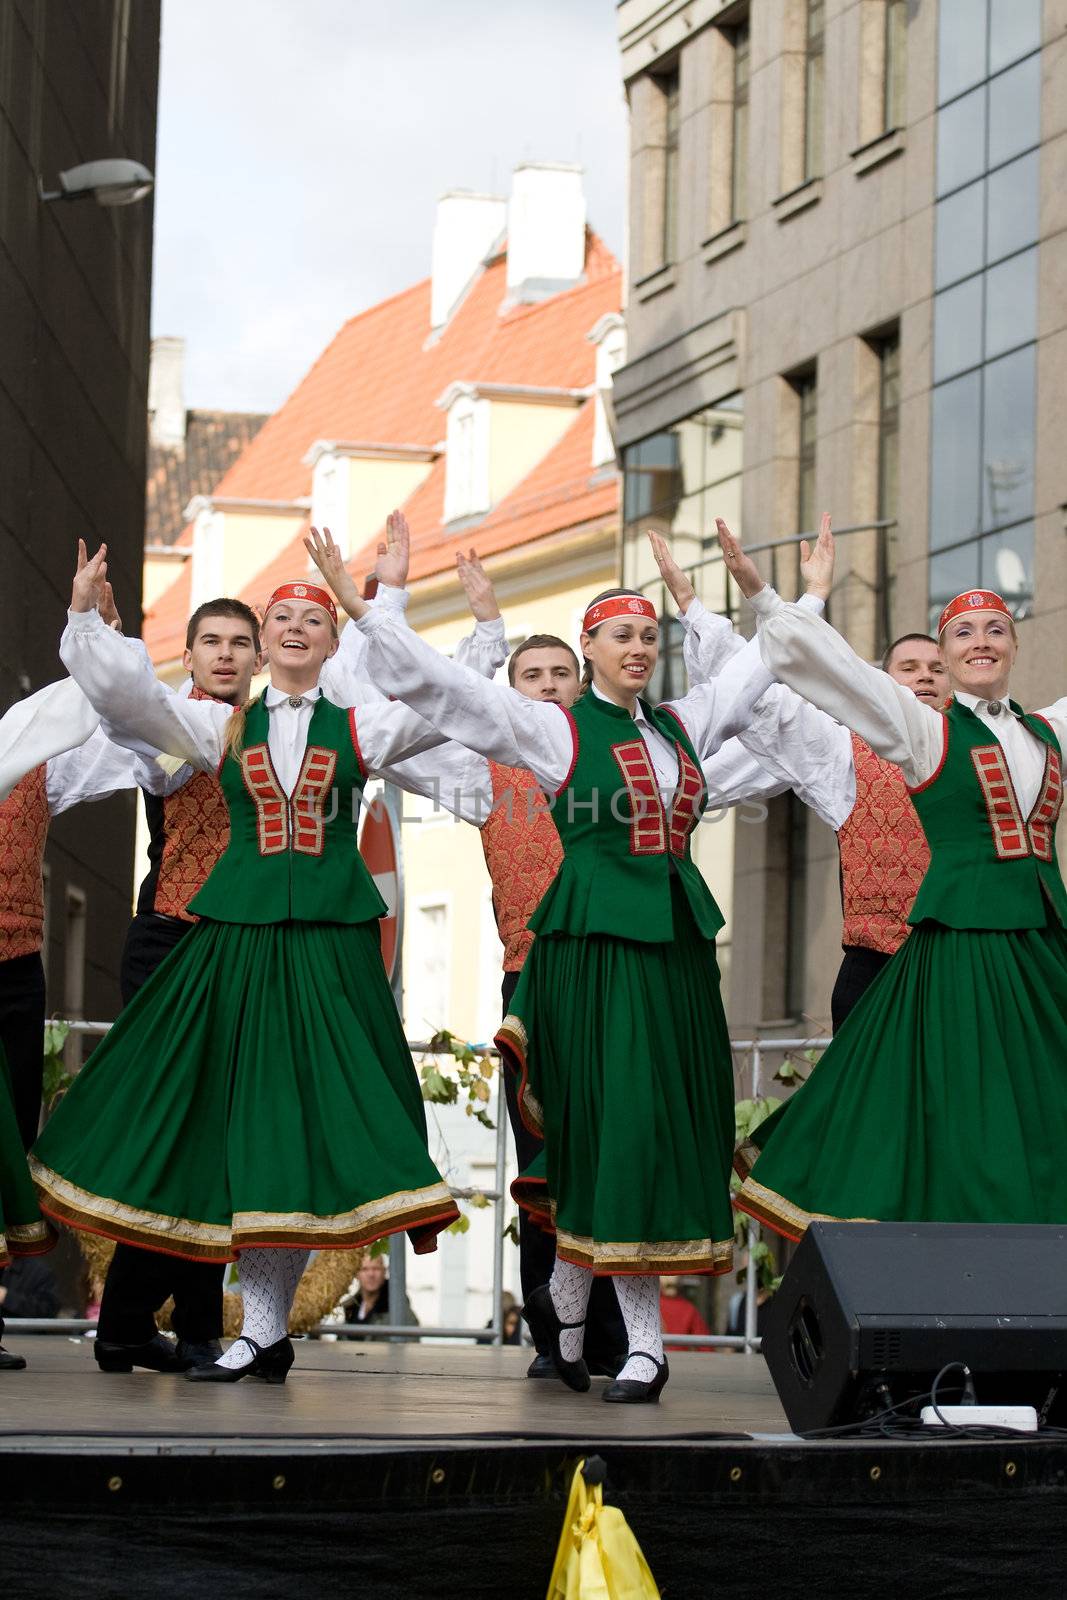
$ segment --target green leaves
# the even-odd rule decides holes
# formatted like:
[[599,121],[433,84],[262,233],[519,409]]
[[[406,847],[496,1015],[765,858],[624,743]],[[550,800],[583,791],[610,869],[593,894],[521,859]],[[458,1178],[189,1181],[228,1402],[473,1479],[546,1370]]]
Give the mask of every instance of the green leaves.
[[423,1099],[436,1104],[458,1104],[464,1096],[466,1115],[478,1121],[489,1130],[495,1130],[495,1125],[484,1108],[491,1099],[491,1082],[497,1070],[496,1061],[487,1053],[478,1051],[468,1042],[458,1038],[445,1028],[433,1034],[420,1069]]
[[783,1103],[779,1098],[772,1096],[764,1096],[753,1099],[745,1099],[735,1103],[735,1143],[742,1142]]
[[73,1081],[75,1074],[68,1070],[62,1053],[70,1032],[69,1025],[62,1021],[47,1024],[44,1032],[43,1099],[46,1111],[51,1112],[59,1099]]

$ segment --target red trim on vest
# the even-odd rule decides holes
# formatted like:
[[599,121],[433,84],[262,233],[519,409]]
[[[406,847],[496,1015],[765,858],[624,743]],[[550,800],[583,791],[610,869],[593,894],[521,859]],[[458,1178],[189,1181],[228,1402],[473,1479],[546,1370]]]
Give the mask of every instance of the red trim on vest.
[[635,739],[611,746],[611,753],[619,768],[633,807],[630,823],[630,855],[635,856],[658,855],[667,852],[667,833],[666,820],[654,769],[648,749],[641,736]]
[[357,731],[355,712],[355,708],[353,707],[348,710],[349,729],[353,747],[362,778],[366,781],[368,776],[368,770],[362,754]]
[[950,726],[946,712],[942,710],[943,743],[941,756],[935,771],[925,780],[917,786],[908,786],[909,794],[914,795],[922,792],[936,781],[942,772],[947,758],[950,730]]
[[284,852],[288,846],[288,801],[270,759],[268,746],[264,744],[247,748],[241,752],[240,762],[244,784],[256,808],[259,855],[272,856]]
[[330,748],[308,745],[306,749],[299,776],[291,798],[293,825],[293,849],[297,853],[322,856],[325,845],[325,822],[323,814],[323,803],[331,788],[337,763],[337,753]]
[[1016,860],[1028,857],[1031,853],[1029,837],[1013,783],[1003,747],[998,742],[992,745],[971,748],[970,754],[985,804],[996,854],[999,860]]
[[688,837],[699,819],[701,802],[706,790],[702,772],[681,744],[676,742],[676,749],[679,765],[679,777],[669,816],[669,844],[671,852],[677,858],[684,857]]
[[572,739],[572,756],[570,766],[563,781],[555,793],[556,799],[560,796],[571,782],[577,764],[579,752],[579,740],[576,722],[570,709],[556,702],[551,702],[557,704],[567,719]]

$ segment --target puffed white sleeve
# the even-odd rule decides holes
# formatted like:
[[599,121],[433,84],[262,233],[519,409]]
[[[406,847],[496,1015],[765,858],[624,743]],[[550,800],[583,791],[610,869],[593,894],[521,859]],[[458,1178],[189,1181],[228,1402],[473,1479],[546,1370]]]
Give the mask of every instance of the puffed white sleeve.
[[758,638],[764,662],[776,678],[828,715],[860,735],[881,756],[899,765],[910,787],[921,785],[936,771],[942,757],[944,718],[885,672],[862,659],[836,630],[809,610],[785,603],[767,588],[751,600],[758,617]]
[[855,807],[856,791],[855,770],[850,730],[783,685],[776,684],[759,700],[748,726],[739,733],[739,741],[765,771],[776,776],[785,788],[791,789],[835,831],[840,828]]
[[[667,705],[682,723],[703,761],[711,756],[727,739],[741,731],[751,721],[753,709],[774,683],[774,677],[762,660],[758,640],[754,638],[745,643],[740,650],[729,655],[718,676],[695,686],[686,696]],[[816,596],[804,595],[802,609],[806,615],[822,610],[822,602]],[[763,593],[778,598],[773,590],[766,586]]]
[[372,676],[390,683],[392,692],[446,736],[489,759],[530,769],[544,788],[555,793],[565,782],[573,765],[574,741],[570,716],[557,704],[531,700],[512,688],[491,681],[441,655],[411,630],[402,628],[381,611],[368,611],[357,623],[368,639]]
[[1067,697],[1063,697],[1036,714],[1049,723],[1060,744],[1061,750],[1067,754]]
[[200,770],[216,771],[225,751],[225,728],[232,708],[213,701],[194,701],[181,695],[157,679],[147,654],[129,648],[128,642],[106,625],[96,611],[71,613],[60,646],[60,656],[69,673],[99,713],[107,719],[107,733],[116,742],[141,754],[161,752],[179,759]]
[[436,811],[448,811],[456,818],[481,828],[493,807],[492,783],[488,762],[481,756],[454,741],[447,741],[432,750],[391,765],[384,775],[403,789],[431,801]]
[[79,747],[92,736],[99,724],[99,715],[83,691],[71,677],[49,685],[15,703],[0,719],[0,801],[6,799],[15,785],[30,771],[66,751]]
[[699,598],[694,598],[680,618],[684,630],[683,659],[691,685],[697,685],[717,676],[731,656],[741,651],[746,642],[726,616],[708,611]]
[[[340,632],[337,652],[323,663],[318,685],[335,703],[351,705],[361,699],[365,701],[381,696],[389,698],[369,677],[366,639],[351,620]],[[408,590],[389,585],[379,584],[376,594],[369,603],[372,608],[386,609],[404,621],[409,598]]]
[[478,621],[474,629],[458,642],[452,658],[459,665],[470,668],[481,676],[491,679],[508,658],[510,650],[507,642],[503,617],[488,622]]
[[113,743],[99,726],[88,740],[77,748],[54,757],[47,763],[46,788],[49,813],[54,817],[79,804],[97,801],[138,786],[138,759],[132,752]]

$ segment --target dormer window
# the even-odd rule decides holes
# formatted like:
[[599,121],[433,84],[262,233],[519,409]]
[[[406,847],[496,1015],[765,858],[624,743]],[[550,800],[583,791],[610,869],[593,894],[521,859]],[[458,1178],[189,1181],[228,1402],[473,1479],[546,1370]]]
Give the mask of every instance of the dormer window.
[[487,512],[490,507],[489,452],[488,446],[489,406],[469,388],[455,385],[447,406],[446,449],[446,470],[444,520],[450,522]]
[[601,318],[587,336],[596,347],[595,390],[595,416],[593,454],[594,468],[615,463],[616,451],[613,436],[613,409],[612,404],[613,374],[624,364],[626,357],[626,329],[623,317],[617,313],[609,313]]

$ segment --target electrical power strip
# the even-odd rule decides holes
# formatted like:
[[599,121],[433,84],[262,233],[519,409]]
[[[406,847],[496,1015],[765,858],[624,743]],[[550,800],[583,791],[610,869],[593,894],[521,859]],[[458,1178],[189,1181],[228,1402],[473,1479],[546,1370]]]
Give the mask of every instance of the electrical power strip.
[[1021,1432],[1036,1433],[1038,1429],[1037,1411],[1031,1406],[942,1404],[938,1407],[940,1418],[931,1406],[925,1406],[921,1412],[921,1420],[924,1425],[937,1428],[944,1425],[1010,1428]]

